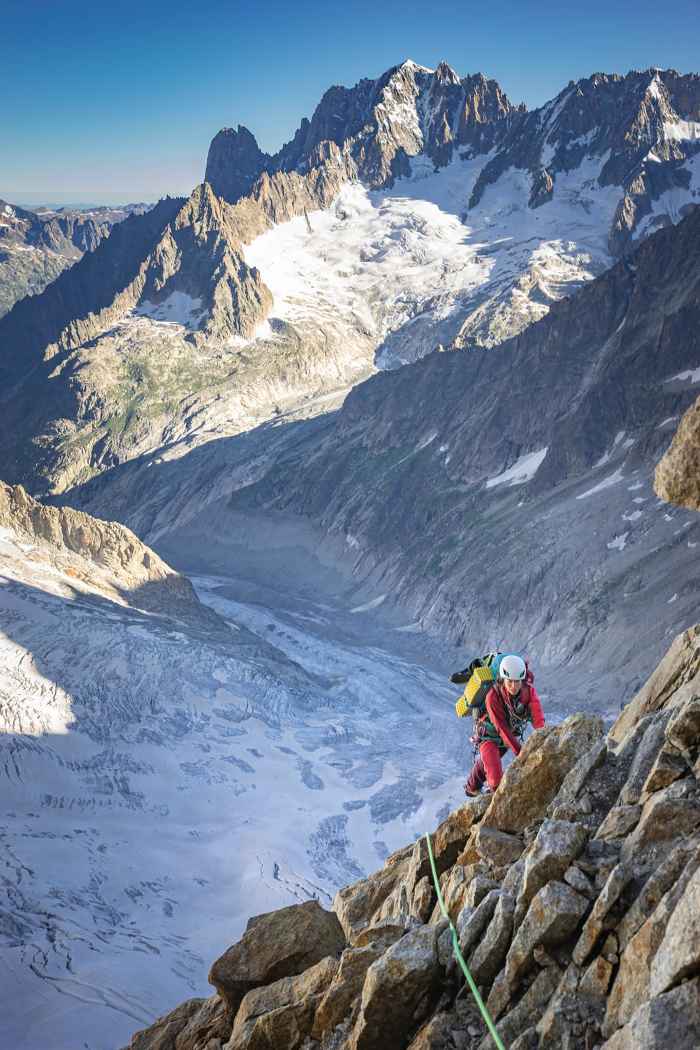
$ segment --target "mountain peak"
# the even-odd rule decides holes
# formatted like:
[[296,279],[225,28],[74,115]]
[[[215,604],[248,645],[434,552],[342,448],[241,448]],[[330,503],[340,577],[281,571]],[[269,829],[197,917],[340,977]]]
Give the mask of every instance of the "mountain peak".
[[217,195],[229,200],[235,200],[249,192],[255,180],[264,169],[270,158],[260,150],[254,135],[243,125],[238,124],[237,130],[230,128],[222,128],[212,141],[208,153],[205,176],[205,181],[211,185]]
[[460,79],[458,75],[446,61],[441,61],[435,71],[436,80],[443,84],[450,84],[460,85]]

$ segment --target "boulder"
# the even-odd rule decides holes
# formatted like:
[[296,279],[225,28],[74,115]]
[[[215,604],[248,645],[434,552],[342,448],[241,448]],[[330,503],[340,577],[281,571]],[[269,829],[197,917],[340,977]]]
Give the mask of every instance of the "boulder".
[[502,832],[495,828],[483,825],[476,828],[474,836],[474,846],[481,859],[493,868],[497,868],[509,865],[519,858],[523,850],[523,843],[517,836]]
[[526,855],[521,887],[516,903],[514,922],[516,930],[536,893],[550,881],[561,879],[573,860],[579,855],[586,841],[587,835],[586,829],[580,825],[565,821],[551,820],[547,819],[542,824],[530,849]]
[[572,955],[573,962],[580,967],[586,962],[594,948],[601,934],[608,926],[607,919],[610,912],[633,877],[633,870],[624,864],[618,863],[611,871],[603,887],[583,928]]
[[439,926],[422,926],[409,932],[370,966],[364,982],[359,1013],[348,1044],[351,1050],[384,1050],[387,1044],[387,1033],[391,1033],[391,1040],[397,1046],[401,1046],[415,1028],[428,1014],[439,996],[442,971],[438,962],[437,941],[446,924]]
[[604,1000],[608,991],[614,968],[612,963],[602,954],[592,960],[579,983],[579,994],[590,998]]
[[594,887],[589,877],[575,864],[568,868],[563,877],[564,881],[579,893],[589,898],[593,898],[596,894]]
[[285,977],[268,985],[250,991],[243,998],[238,1009],[230,1039],[224,1050],[278,1050],[281,1046],[288,1050],[297,1050],[311,1032],[315,1011],[338,969],[339,961],[335,958],[326,958],[294,977]]
[[688,409],[683,416],[669,448],[656,467],[654,481],[655,492],[664,500],[676,503],[694,510],[700,510],[700,396]]
[[339,956],[345,946],[345,938],[336,914],[324,910],[314,899],[299,905],[294,905],[256,917],[250,921],[242,938],[215,961],[210,970],[209,981],[214,985],[234,1016],[243,998],[250,990],[302,972],[328,956]]
[[700,971],[700,867],[690,878],[667,924],[663,940],[656,954],[650,981],[650,991],[653,997],[666,991],[685,978]]
[[549,807],[549,816],[553,815],[553,810],[558,806],[572,803],[577,800],[592,774],[608,760],[610,753],[605,738],[600,738],[578,760],[572,769],[567,773],[557,794]]
[[382,907],[387,899],[406,876],[414,853],[414,843],[390,855],[383,868],[367,877],[340,889],[333,900],[333,910],[337,915],[349,944],[355,944],[359,933],[372,924],[373,917]]
[[508,768],[482,820],[483,825],[497,828],[502,831],[518,834],[533,821],[543,818],[548,806],[559,790],[565,777],[574,767],[583,753],[587,753],[603,735],[603,724],[601,718],[580,714],[569,717],[562,723],[539,730],[526,741],[519,756]]
[[597,830],[595,837],[599,839],[609,840],[623,838],[636,826],[639,821],[643,808],[639,805],[620,805],[612,808]]
[[469,968],[476,983],[483,986],[488,986],[501,968],[511,941],[515,901],[512,895],[501,892],[496,905],[493,917],[481,941],[476,948],[468,962]]
[[677,780],[687,775],[688,769],[687,763],[680,752],[674,746],[666,745],[659,753],[642,788],[641,799],[642,803],[646,802],[651,794],[668,786]]
[[129,1044],[128,1050],[208,1050],[212,1043],[219,1041],[219,1045],[227,1039],[231,1030],[230,1014],[226,1005],[217,994],[206,999],[192,999],[185,1001],[168,1014],[158,1019],[148,1028],[135,1033]]
[[643,807],[639,821],[632,833],[627,836],[623,843],[622,854],[623,859],[633,860],[645,848],[690,834],[700,826],[700,795],[694,776],[673,783],[652,795]]
[[[467,906],[463,907],[458,916],[455,925],[460,949],[466,959],[492,919],[500,894],[499,889],[492,889],[476,907]],[[438,951],[441,964],[446,968],[454,963],[454,948],[451,932],[448,927],[442,934],[438,943]]]
[[665,734],[668,743],[684,756],[692,766],[700,749],[700,696],[691,696],[681,707],[674,711],[668,723]]
[[579,925],[589,905],[589,901],[563,882],[551,881],[535,895],[519,928],[516,933],[505,962],[505,978],[513,989],[533,964],[533,951],[537,945],[551,946],[559,944],[569,939]]
[[371,945],[385,950],[401,938],[417,921],[410,918],[403,920],[388,920],[366,927],[353,938],[353,947],[363,947]]
[[380,957],[384,949],[372,944],[361,948],[348,948],[342,954],[338,968],[316,1009],[311,1036],[318,1041],[326,1033],[335,1028],[349,1013],[360,996],[368,968]]
[[700,978],[696,978],[639,1006],[630,1021],[603,1044],[601,1050],[654,1050],[670,1047],[686,1050],[700,1046]]

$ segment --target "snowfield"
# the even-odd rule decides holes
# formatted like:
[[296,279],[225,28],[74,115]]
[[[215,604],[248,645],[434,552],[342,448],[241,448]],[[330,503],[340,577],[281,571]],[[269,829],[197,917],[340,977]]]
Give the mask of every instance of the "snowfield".
[[266,232],[245,249],[246,263],[259,268],[275,299],[271,318],[298,326],[360,333],[375,342],[377,367],[397,367],[456,339],[468,318],[468,337],[480,336],[487,345],[500,340],[486,331],[501,310],[513,334],[547,312],[549,304],[604,270],[613,262],[607,250],[607,235],[620,194],[619,187],[599,188],[595,181],[608,156],[586,159],[578,170],[557,177],[554,200],[534,210],[527,206],[532,184],[528,171],[511,169],[485,191],[479,206],[469,212],[468,202],[480,172],[492,154],[469,160],[458,157],[438,172],[424,155],[411,159],[412,177],[398,180],[391,190],[371,191],[357,183],[344,186],[329,209],[293,219]]

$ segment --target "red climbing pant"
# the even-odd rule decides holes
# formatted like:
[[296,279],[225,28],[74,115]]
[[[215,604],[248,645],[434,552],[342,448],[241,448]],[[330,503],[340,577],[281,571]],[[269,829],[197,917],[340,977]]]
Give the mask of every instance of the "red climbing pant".
[[499,785],[502,775],[501,751],[495,742],[486,740],[482,742],[479,747],[480,756],[475,762],[465,786],[466,791],[479,792],[486,780],[493,791]]

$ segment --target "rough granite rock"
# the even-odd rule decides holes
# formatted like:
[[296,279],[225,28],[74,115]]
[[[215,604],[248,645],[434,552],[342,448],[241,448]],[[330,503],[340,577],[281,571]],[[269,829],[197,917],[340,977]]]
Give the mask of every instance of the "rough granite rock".
[[505,977],[513,988],[533,964],[533,953],[536,945],[551,946],[560,944],[573,934],[589,907],[589,901],[563,882],[551,881],[535,895],[521,924],[517,930],[505,962]]
[[[560,724],[540,730],[528,739],[518,757],[508,768],[482,820],[482,825],[517,834],[533,821],[544,816],[547,807],[559,790],[565,777],[576,764],[584,751],[588,752],[603,734],[603,722],[598,717],[580,714],[571,716]],[[533,781],[537,783],[537,791],[532,790]]]
[[650,992],[652,996],[657,996],[688,977],[697,974],[700,969],[700,868],[698,868],[689,880],[675,907],[666,927],[663,940],[655,956],[650,981]]
[[[555,966],[539,972],[530,986],[514,1008],[501,1018],[496,1025],[497,1030],[506,1047],[514,1045],[516,1038],[539,1020],[547,1004],[557,987],[560,977],[560,972]],[[493,1050],[493,1040],[489,1033],[479,1044],[478,1050]],[[489,1008],[491,1008],[491,999],[489,999]]]
[[[655,956],[664,938],[670,920],[674,913],[677,904],[700,864],[700,849],[696,847],[681,872],[634,935],[629,938],[620,959],[619,968],[609,995],[605,1015],[604,1032],[609,1036],[617,1028],[627,1023],[641,1002],[649,998],[651,976],[655,968]],[[676,866],[668,869],[663,884],[667,883]],[[672,965],[673,954],[669,952],[666,957],[668,965]],[[679,948],[683,951],[682,942]]]
[[608,916],[627,886],[633,878],[633,872],[628,865],[618,863],[611,871],[584,925],[579,938],[572,954],[572,959],[576,965],[581,966],[585,964],[604,930],[609,927]]
[[214,1046],[217,1050],[228,1039],[231,1029],[231,1020],[227,1006],[219,996],[215,995],[207,999],[193,999],[185,1001],[168,1014],[160,1018],[149,1027],[134,1034],[126,1050],[211,1050]]
[[693,510],[700,510],[700,396],[683,416],[670,447],[656,468],[654,487],[660,498],[686,507]]
[[389,1030],[396,1045],[401,1045],[412,1030],[427,1016],[437,999],[440,989],[441,968],[438,961],[437,942],[442,930],[441,926],[421,926],[407,934],[369,967],[364,983],[360,1009],[350,1042],[351,1050],[381,1050],[386,1044],[386,1035]]
[[659,1050],[663,1047],[675,1047],[689,1050],[700,1045],[700,978],[696,978],[641,1005],[629,1022],[602,1045],[601,1050]]
[[324,1033],[329,1032],[344,1019],[360,996],[368,968],[383,954],[387,946],[383,944],[372,944],[359,948],[348,948],[342,954],[338,968],[316,1009],[311,1036],[316,1039],[320,1039]]
[[288,1050],[297,1050],[311,1031],[317,1006],[337,972],[339,965],[338,959],[328,957],[293,977],[286,977],[250,991],[244,996],[237,1011],[230,1039],[226,1044],[226,1050],[276,1050],[283,1046]]
[[655,670],[630,703],[626,705],[610,730],[609,739],[613,744],[622,744],[626,736],[643,717],[666,706],[670,708],[683,706],[686,700],[700,691],[700,624],[695,624],[677,636]]
[[250,921],[242,938],[213,963],[208,978],[227,1003],[233,1018],[244,996],[251,990],[289,976],[297,975],[327,957],[339,956],[346,945],[342,928],[336,915],[321,908],[317,901],[313,900],[259,916]]
[[481,986],[490,984],[500,969],[506,956],[512,935],[515,901],[511,894],[500,892],[492,920],[489,924],[481,941],[468,960],[468,965],[476,983]]
[[586,829],[580,825],[565,821],[545,820],[539,830],[536,838],[525,857],[525,863],[520,891],[516,903],[514,924],[517,929],[536,894],[550,881],[561,879],[574,859],[579,855],[587,838]]
[[510,864],[519,858],[523,850],[522,841],[516,836],[502,832],[495,828],[481,825],[476,829],[474,839],[474,847],[481,858],[493,868],[497,868]]

